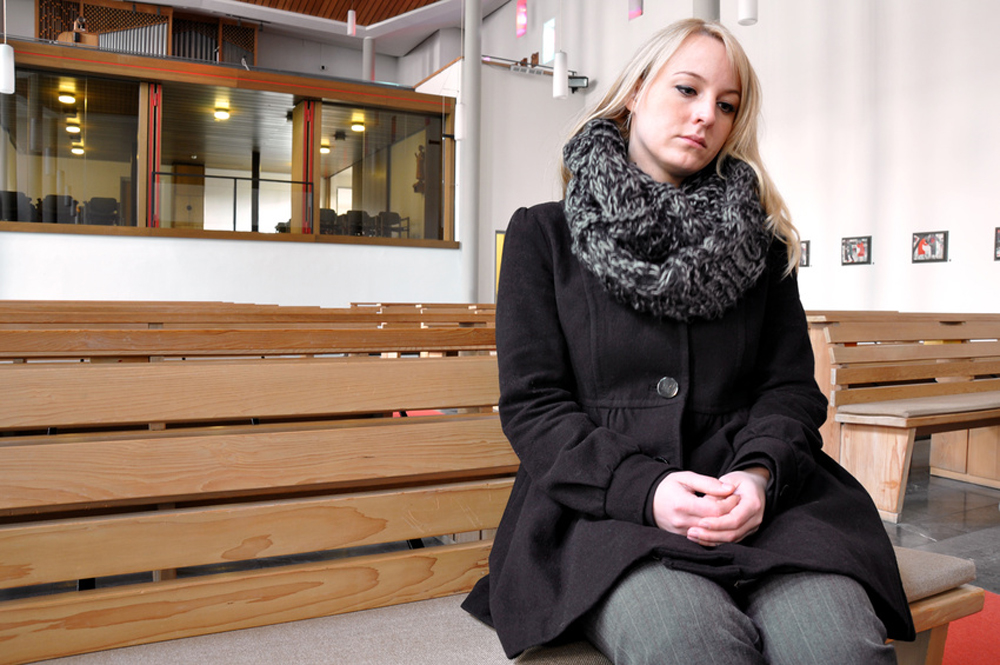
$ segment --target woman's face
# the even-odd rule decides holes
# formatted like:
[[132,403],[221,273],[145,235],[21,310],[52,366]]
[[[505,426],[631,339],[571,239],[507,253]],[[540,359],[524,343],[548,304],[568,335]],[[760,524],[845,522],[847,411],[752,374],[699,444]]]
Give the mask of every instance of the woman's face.
[[724,44],[714,37],[696,34],[685,40],[640,97],[635,95],[627,105],[631,113],[631,125],[628,153],[630,159],[655,180],[679,185],[686,177],[700,171],[716,157],[732,130],[740,100],[741,92],[737,77],[729,62]]

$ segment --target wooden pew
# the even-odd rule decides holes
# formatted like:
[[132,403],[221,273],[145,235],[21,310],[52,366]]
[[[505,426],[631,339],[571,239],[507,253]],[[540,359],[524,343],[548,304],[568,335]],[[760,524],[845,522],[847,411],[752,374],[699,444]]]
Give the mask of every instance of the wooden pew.
[[[499,396],[491,327],[411,328],[311,328],[317,323],[248,323],[234,305],[235,327],[127,329],[92,316],[97,307],[71,306],[93,319],[84,325],[63,317],[56,328],[0,329],[0,541],[0,663],[14,663],[385,606],[466,592],[485,572],[491,534],[502,514],[518,462],[502,434],[494,406]],[[975,575],[972,563],[944,557],[931,561],[900,550],[899,558],[920,637],[915,645],[897,645],[906,662],[939,662],[949,621],[982,609],[982,591],[967,584]],[[505,662],[493,633],[484,629],[479,636]],[[543,649],[531,662],[561,662],[556,649],[550,661]],[[389,417],[437,409],[442,415]],[[171,308],[156,303],[148,308],[161,314]],[[163,360],[159,362],[105,362],[124,359]],[[202,306],[174,310],[189,316]],[[127,583],[107,587],[108,577]],[[576,647],[597,659],[590,646]]]
[[[840,424],[839,461],[869,489],[885,520],[897,522],[902,506],[914,439],[918,436],[952,432],[979,431],[978,448],[995,452],[1000,441],[1000,319],[991,315],[895,315],[887,320],[844,320],[824,328],[831,366],[830,395],[835,421]],[[934,464],[943,454],[932,443],[932,470],[941,472]],[[964,444],[967,448],[970,436],[965,434]]]

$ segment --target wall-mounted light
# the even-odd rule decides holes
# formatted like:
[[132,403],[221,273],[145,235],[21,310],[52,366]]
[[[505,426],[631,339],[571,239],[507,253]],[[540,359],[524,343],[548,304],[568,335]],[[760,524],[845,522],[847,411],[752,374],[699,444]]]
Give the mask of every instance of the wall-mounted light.
[[71,134],[77,134],[81,133],[81,128],[79,124],[68,123],[66,127],[66,131]]
[[230,117],[230,111],[226,108],[221,107],[217,107],[214,111],[214,118],[217,120],[228,120]]
[[72,94],[63,92],[58,95],[58,101],[62,103],[67,105],[76,103],[76,97]]
[[351,129],[356,132],[365,132],[365,125],[363,121],[355,119],[356,120],[352,120]]
[[356,36],[356,13],[354,9],[349,9],[347,17],[347,34],[351,36]]
[[72,154],[79,155],[83,155],[85,152],[84,148],[80,145],[74,145],[71,149]]
[[330,148],[329,144],[323,143],[325,144],[321,144],[320,151],[321,154],[329,154],[330,152]]

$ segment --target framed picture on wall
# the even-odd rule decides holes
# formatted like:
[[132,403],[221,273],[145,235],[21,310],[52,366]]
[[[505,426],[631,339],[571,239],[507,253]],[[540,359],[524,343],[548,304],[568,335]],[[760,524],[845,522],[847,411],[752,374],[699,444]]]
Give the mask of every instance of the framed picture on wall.
[[848,237],[842,238],[841,257],[841,261],[842,265],[866,265],[872,263],[872,236],[863,236],[861,237]]
[[495,302],[498,289],[499,279],[501,264],[505,234],[505,231],[495,231],[495,279],[494,302]]
[[810,266],[810,240],[804,240],[800,241],[801,253],[799,263],[799,267],[806,267]]
[[939,262],[946,262],[948,257],[948,231],[943,231],[914,233],[912,237],[911,252],[912,263]]
[[1000,227],[995,228],[995,260],[1000,261]]

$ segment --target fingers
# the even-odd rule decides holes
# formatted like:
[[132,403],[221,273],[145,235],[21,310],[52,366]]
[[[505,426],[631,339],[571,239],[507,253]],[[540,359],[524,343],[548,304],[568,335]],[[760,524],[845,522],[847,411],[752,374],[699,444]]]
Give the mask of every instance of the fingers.
[[726,475],[725,479],[735,485],[734,495],[741,499],[732,510],[722,515],[704,517],[688,530],[687,537],[696,542],[709,545],[727,542],[738,542],[756,531],[762,522],[765,505],[765,495],[766,479],[757,473],[739,471]]
[[653,505],[653,514],[656,524],[662,529],[683,535],[701,520],[708,517],[718,517],[731,512],[741,500],[735,492],[735,487],[711,478],[688,472],[678,472],[669,475],[661,482],[654,492]]
[[733,483],[688,471],[683,471],[672,474],[668,477],[685,487],[692,492],[719,498],[724,498],[730,496],[735,490],[735,486]]

